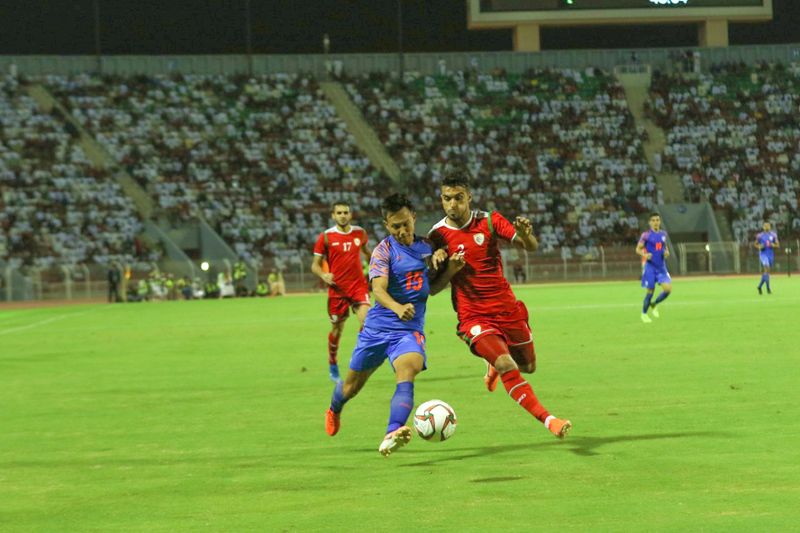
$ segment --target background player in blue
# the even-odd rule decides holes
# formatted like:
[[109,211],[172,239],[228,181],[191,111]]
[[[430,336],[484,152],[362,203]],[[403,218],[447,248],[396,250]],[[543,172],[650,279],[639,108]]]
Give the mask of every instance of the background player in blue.
[[759,294],[762,295],[762,286],[766,283],[767,293],[771,295],[770,278],[770,271],[774,264],[774,249],[779,248],[780,244],[776,233],[771,230],[771,225],[768,221],[763,223],[763,231],[757,234],[754,245],[759,251],[759,257],[762,268],[762,274],[760,282],[757,288]]
[[379,447],[379,452],[386,457],[411,439],[411,429],[405,425],[413,407],[413,383],[416,375],[426,367],[424,324],[426,305],[429,294],[435,294],[446,287],[450,279],[464,264],[463,253],[457,253],[450,257],[445,270],[430,283],[427,271],[436,272],[448,257],[443,249],[434,252],[431,242],[414,235],[416,217],[411,204],[404,195],[394,194],[385,199],[382,206],[385,226],[390,234],[374,248],[370,264],[369,277],[376,303],[369,311],[351,358],[349,371],[344,381],[335,385],[330,407],[326,413],[326,432],[332,436],[339,432],[340,414],[345,403],[359,392],[374,371],[388,358],[396,374],[396,389],[391,402],[389,421],[385,436]]
[[[650,230],[644,232],[637,243],[636,252],[645,260],[642,277],[642,285],[647,291],[643,304],[643,308],[641,318],[643,322],[648,323],[653,322],[647,314],[650,309],[654,317],[658,319],[659,313],[656,306],[665,300],[671,293],[671,279],[667,269],[665,260],[669,257],[669,251],[667,247],[667,235],[665,231],[661,231],[661,216],[657,213],[651,213],[649,219]],[[656,282],[662,286],[662,291],[654,302],[651,301],[654,293]]]

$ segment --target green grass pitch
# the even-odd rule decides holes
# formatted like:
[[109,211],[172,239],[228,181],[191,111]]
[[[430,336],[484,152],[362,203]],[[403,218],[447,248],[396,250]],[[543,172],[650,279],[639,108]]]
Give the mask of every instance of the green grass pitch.
[[[483,366],[454,335],[455,318],[447,294],[431,298],[427,323],[429,367],[416,381],[416,404],[436,397],[451,403],[460,418],[454,438],[441,444],[416,439],[389,459],[379,455],[394,378],[386,364],[343,412],[341,432],[333,439],[324,434],[324,413],[330,397],[325,345],[328,328],[322,294],[280,298],[0,310],[0,531],[458,531],[651,530],[787,531],[800,524],[800,436],[798,370],[800,359],[800,280],[773,276],[774,295],[756,295],[757,276],[745,279],[675,279],[673,296],[661,307],[661,319],[647,326],[638,320],[643,292],[636,282],[517,287],[516,292],[530,307],[539,365],[531,381],[540,399],[554,414],[572,419],[575,429],[563,443],[555,439],[499,389],[491,395],[482,388]],[[349,320],[342,343],[341,358],[345,365],[357,335],[355,319]]]

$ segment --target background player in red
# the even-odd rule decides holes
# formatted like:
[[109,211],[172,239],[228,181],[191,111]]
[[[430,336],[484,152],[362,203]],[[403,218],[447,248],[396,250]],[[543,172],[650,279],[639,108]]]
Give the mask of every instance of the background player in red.
[[463,251],[466,264],[451,280],[453,305],[458,317],[458,334],[470,347],[472,352],[487,361],[486,385],[490,391],[494,391],[499,377],[508,393],[516,402],[544,424],[549,431],[562,439],[572,427],[570,420],[561,420],[551,415],[538,400],[530,384],[521,377],[520,371],[534,373],[536,364],[532,333],[528,323],[528,312],[523,302],[517,300],[504,275],[499,240],[505,240],[529,251],[535,251],[538,246],[530,221],[523,217],[517,217],[512,225],[497,212],[472,211],[470,207],[471,196],[466,178],[457,174],[446,176],[441,185],[442,206],[447,216],[431,228],[429,236],[437,248],[446,247],[449,255]]
[[[332,207],[331,216],[336,224],[320,234],[314,247],[314,258],[310,269],[328,286],[328,313],[332,328],[328,336],[328,351],[330,379],[337,383],[340,378],[337,360],[338,346],[345,322],[352,307],[362,327],[370,304],[368,286],[362,270],[361,254],[369,259],[371,255],[366,231],[359,226],[351,225],[352,214],[348,202],[335,202]],[[329,268],[329,273],[323,269],[323,259],[327,261]]]

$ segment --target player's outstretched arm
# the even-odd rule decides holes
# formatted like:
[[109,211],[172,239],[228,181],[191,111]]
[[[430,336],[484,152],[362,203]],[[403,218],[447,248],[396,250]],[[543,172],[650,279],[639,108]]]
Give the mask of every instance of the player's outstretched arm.
[[434,295],[446,288],[453,276],[464,267],[465,263],[464,252],[456,252],[449,258],[446,269],[437,276],[430,284],[430,294]]
[[373,294],[377,302],[382,306],[392,311],[403,321],[407,321],[413,319],[415,314],[415,309],[414,305],[410,303],[404,304],[398,303],[388,292],[388,288],[389,282],[387,277],[375,277],[371,279]]
[[523,248],[528,251],[532,252],[538,250],[538,241],[534,234],[530,220],[525,217],[517,216],[513,224],[516,233],[516,237],[513,241],[515,245]]
[[333,285],[333,274],[329,272],[324,272],[322,267],[322,263],[323,257],[319,255],[314,255],[311,267],[311,271],[320,278],[324,282],[328,285]]

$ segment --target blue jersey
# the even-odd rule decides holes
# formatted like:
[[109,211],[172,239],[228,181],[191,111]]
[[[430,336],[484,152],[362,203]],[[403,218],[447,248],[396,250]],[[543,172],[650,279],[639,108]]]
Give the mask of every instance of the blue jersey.
[[396,313],[377,303],[369,310],[365,323],[365,328],[393,331],[423,331],[425,318],[426,304],[430,290],[426,259],[432,255],[432,246],[428,241],[415,236],[414,242],[409,246],[402,245],[394,237],[390,236],[380,242],[373,251],[370,263],[369,277],[370,281],[377,277],[388,277],[388,294],[400,304],[412,303],[415,307],[415,317],[408,321],[401,321]]
[[761,246],[760,253],[762,257],[773,258],[774,256],[774,245],[778,242],[777,233],[770,231],[768,232],[760,232],[756,237],[757,243]]
[[651,258],[646,262],[659,269],[666,267],[665,266],[664,255],[667,245],[667,233],[664,231],[657,231],[647,230],[640,237],[639,243],[644,245],[646,251],[651,254]]

